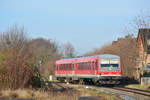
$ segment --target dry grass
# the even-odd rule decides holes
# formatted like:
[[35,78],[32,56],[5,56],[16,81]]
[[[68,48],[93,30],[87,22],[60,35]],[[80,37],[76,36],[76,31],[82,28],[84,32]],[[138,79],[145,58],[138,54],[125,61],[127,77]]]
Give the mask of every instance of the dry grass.
[[36,91],[27,89],[19,89],[17,90],[2,90],[1,93],[0,98],[43,98],[48,97],[48,94],[44,92],[40,91]]
[[56,91],[58,92],[54,91],[47,91],[47,92],[36,90],[26,89],[10,90],[4,90],[0,91],[0,98],[8,98],[6,99],[11,98],[29,98],[39,100],[78,100],[79,96],[94,96],[99,98],[103,100],[122,100],[122,99],[116,96],[111,94],[107,94],[96,90],[90,89],[77,88],[74,90],[70,90],[61,92],[59,91],[60,92]]
[[38,91],[26,89],[19,89],[17,90],[2,90],[0,93],[0,98],[33,98],[39,100],[77,100],[77,99],[79,95],[79,93],[75,91],[61,92],[52,92],[52,91],[50,92]]

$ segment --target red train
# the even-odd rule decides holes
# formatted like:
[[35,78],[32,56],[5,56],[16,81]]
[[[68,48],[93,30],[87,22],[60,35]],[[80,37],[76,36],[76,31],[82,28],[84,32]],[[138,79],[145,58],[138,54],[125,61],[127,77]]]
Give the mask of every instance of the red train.
[[55,63],[55,76],[57,79],[58,80],[62,81],[75,82],[79,82],[82,84],[84,84],[84,82],[89,82],[99,84],[118,84],[120,81],[122,77],[122,69],[121,64],[120,57],[116,55],[106,54],[102,54],[104,55],[101,55],[85,57],[74,58],[66,59],[57,60]]

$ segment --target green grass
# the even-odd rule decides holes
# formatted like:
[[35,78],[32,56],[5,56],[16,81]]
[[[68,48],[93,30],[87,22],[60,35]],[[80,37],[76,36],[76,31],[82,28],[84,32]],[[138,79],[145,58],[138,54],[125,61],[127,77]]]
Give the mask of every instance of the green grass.
[[124,87],[126,87],[139,89],[145,90],[149,90],[150,92],[150,86],[146,86],[139,84],[131,84]]

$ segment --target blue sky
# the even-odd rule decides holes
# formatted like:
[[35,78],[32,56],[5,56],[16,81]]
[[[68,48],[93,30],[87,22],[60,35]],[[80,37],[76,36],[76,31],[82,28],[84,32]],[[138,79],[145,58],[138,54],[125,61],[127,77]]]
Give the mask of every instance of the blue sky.
[[41,37],[57,40],[59,43],[64,43],[69,42],[73,44],[78,54],[82,54],[95,48],[99,48],[105,44],[110,43],[114,40],[121,36],[125,35],[123,32],[125,26],[136,16],[142,11],[149,11],[150,7],[150,0],[0,0],[0,32],[5,31],[8,27],[13,25],[18,24],[25,27],[32,38]]

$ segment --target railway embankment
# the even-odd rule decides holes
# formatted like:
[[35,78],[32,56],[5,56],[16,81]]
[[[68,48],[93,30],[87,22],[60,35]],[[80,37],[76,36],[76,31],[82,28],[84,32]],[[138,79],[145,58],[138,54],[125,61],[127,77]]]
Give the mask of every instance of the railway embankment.
[[[75,100],[123,100],[122,98],[116,95],[107,93],[94,89],[89,89],[81,87],[84,85],[78,85],[68,84],[57,82],[50,82],[50,84],[56,88],[55,91],[56,89],[57,91],[57,87],[59,91],[61,87],[62,89],[60,90],[68,91],[72,90],[70,91],[76,91],[78,93],[78,97],[76,98],[79,98]],[[71,99],[69,100],[73,100],[75,99]]]
[[55,83],[51,83],[50,87],[45,90],[43,90],[37,89],[39,90],[31,89],[25,89],[9,90],[1,90],[0,93],[0,98],[7,99],[27,99],[44,100],[86,100],[88,98],[93,98],[93,100],[124,100],[120,98],[120,97],[113,94],[106,93],[92,89],[88,89],[79,87],[80,88],[75,87],[71,87],[70,85],[62,83],[54,82]]
[[[9,90],[1,90],[0,93],[0,98],[5,98],[3,99],[10,98],[8,99],[15,98],[33,99],[38,100],[75,100],[89,100],[87,99],[94,100],[150,100],[150,91],[148,90],[143,90],[135,88],[131,88],[131,84],[126,87],[108,87],[98,86],[86,85],[68,84],[57,82],[50,82],[46,85],[48,85],[48,88],[44,90],[38,89],[37,90],[33,89],[27,89]],[[145,89],[147,89],[146,87]]]
[[[146,90],[137,89],[133,88],[119,87],[102,87],[85,85],[69,85],[72,87],[78,88],[82,88],[86,89],[90,91],[93,90],[91,91],[95,90],[93,91],[99,91],[101,93],[105,93],[110,95],[114,95],[123,99],[124,100],[150,100],[150,91]],[[118,100],[117,98],[116,100]]]
[[150,91],[150,86],[143,85],[139,84],[128,84],[130,85],[126,85],[125,87],[130,88],[143,90]]

